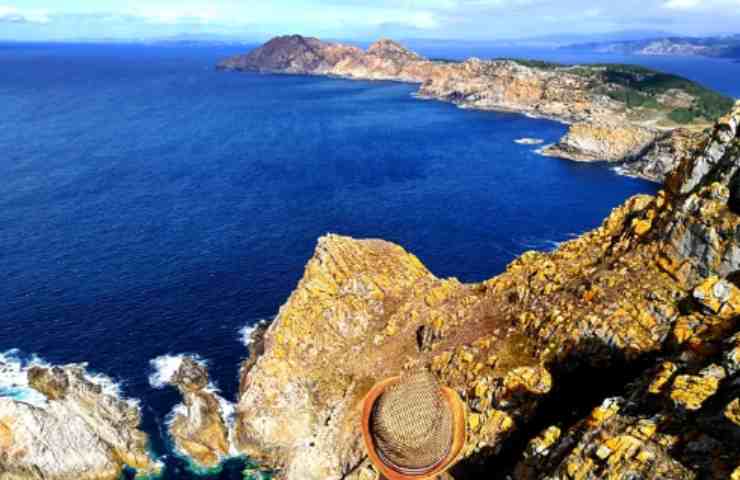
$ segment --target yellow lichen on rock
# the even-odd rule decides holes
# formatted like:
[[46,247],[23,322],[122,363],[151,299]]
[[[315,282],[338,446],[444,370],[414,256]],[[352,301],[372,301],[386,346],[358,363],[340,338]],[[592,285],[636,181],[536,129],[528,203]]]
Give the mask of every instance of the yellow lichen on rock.
[[621,407],[619,403],[615,401],[605,401],[604,403],[593,410],[587,421],[588,424],[592,426],[597,426],[602,424],[614,416],[619,412]]
[[520,367],[512,370],[506,375],[504,382],[505,388],[512,392],[523,390],[534,394],[541,395],[549,392],[552,387],[552,378],[549,372],[544,367]]
[[711,276],[695,288],[693,294],[694,298],[710,311],[715,314],[720,314],[721,317],[727,319],[734,317],[740,313],[740,290],[729,282],[722,280],[716,276]]
[[738,466],[733,472],[730,477],[730,480],[740,480],[740,466]]
[[[719,387],[721,378],[724,378],[724,369],[721,374],[716,374],[709,372],[698,375],[681,375],[675,378],[670,395],[671,399],[688,410],[697,410],[701,408],[705,401],[716,393]],[[718,370],[722,370],[719,366]]]
[[648,219],[635,219],[633,222],[633,226],[635,233],[639,236],[643,236],[651,230],[652,226],[652,221]]
[[658,394],[662,392],[663,388],[670,380],[678,368],[674,363],[670,362],[663,362],[655,378],[649,387],[649,392],[653,394]]
[[550,426],[543,432],[532,440],[528,448],[535,454],[543,454],[555,444],[560,438],[562,433],[560,428],[556,426]]
[[740,398],[736,398],[736,399],[729,403],[726,408],[724,412],[725,417],[736,425],[740,427]]

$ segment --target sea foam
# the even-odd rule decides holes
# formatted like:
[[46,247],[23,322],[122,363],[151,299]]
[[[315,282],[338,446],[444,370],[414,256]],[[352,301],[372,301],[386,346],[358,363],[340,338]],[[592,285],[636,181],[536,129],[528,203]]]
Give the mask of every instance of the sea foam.
[[149,377],[149,384],[154,388],[161,389],[171,385],[172,379],[177,372],[185,358],[190,358],[205,367],[207,362],[199,356],[194,354],[177,354],[179,355],[166,354],[150,360],[150,364],[152,371]]
[[[52,365],[35,355],[25,356],[17,348],[0,354],[0,397],[8,398],[40,408],[45,408],[49,405],[45,396],[31,387],[28,382],[28,370],[32,367],[50,368]],[[122,393],[122,386],[107,375],[90,371],[87,363],[68,365],[83,368],[86,380],[98,386],[104,395],[119,399],[135,407],[141,406],[138,399],[125,398]]]
[[35,356],[28,358],[24,358],[21,354],[19,350],[14,349],[0,354],[0,397],[8,398],[40,408],[45,408],[48,404],[45,396],[29,386],[27,375],[27,370],[32,366],[47,366],[47,364]]
[[[170,386],[174,386],[172,382],[174,376],[186,358],[191,359],[207,368],[207,361],[196,354],[166,354],[149,361],[153,371],[149,377],[149,383],[154,388],[160,389]],[[229,457],[236,457],[241,455],[236,447],[235,434],[236,404],[222,397],[221,392],[216,384],[210,381],[204,390],[214,396],[219,405],[219,412],[228,430],[229,450]],[[165,419],[165,424],[170,427],[178,416],[188,417],[190,413],[188,406],[183,403],[178,403],[172,409]],[[184,458],[188,458],[187,454],[176,449],[175,453]]]
[[244,346],[248,348],[251,346],[253,333],[258,329],[270,324],[274,320],[274,316],[273,318],[267,318],[259,319],[255,322],[252,322],[246,325],[239,330],[239,334],[241,342]]

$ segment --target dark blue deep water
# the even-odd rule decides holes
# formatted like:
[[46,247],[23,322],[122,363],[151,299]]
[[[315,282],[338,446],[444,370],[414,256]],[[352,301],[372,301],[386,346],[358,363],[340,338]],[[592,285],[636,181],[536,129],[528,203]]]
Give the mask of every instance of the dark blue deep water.
[[[516,255],[528,249],[544,249],[600,224],[609,211],[631,195],[656,190],[652,184],[618,176],[605,165],[576,163],[538,156],[531,147],[513,143],[519,137],[537,137],[552,143],[567,130],[562,124],[517,115],[460,110],[449,104],[413,99],[414,86],[384,82],[357,82],[334,79],[225,73],[214,71],[216,61],[237,51],[232,48],[171,48],[135,46],[7,45],[0,48],[0,266],[0,352],[16,348],[24,355],[37,354],[52,363],[88,361],[93,369],[121,381],[126,394],[142,399],[147,428],[157,454],[168,454],[162,421],[179,398],[172,390],[149,387],[150,359],[169,353],[197,353],[210,362],[212,376],[227,398],[236,396],[238,363],[247,353],[238,336],[241,327],[275,314],[296,284],[319,236],[328,232],[392,240],[415,252],[435,274],[474,282],[499,274]],[[169,457],[170,478],[186,478],[184,463]],[[220,476],[239,478],[239,465],[231,464]]]

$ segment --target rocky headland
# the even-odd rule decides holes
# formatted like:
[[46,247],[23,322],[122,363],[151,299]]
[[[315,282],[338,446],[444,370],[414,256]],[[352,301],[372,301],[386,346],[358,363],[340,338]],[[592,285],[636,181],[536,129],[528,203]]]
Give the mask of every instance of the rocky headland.
[[14,379],[13,385],[3,385],[13,396],[0,395],[0,480],[91,480],[118,479],[125,467],[135,468],[141,476],[157,474],[162,466],[148,454],[148,436],[139,429],[141,412],[137,402],[121,398],[112,382],[101,376],[91,376],[82,365],[52,366],[38,363],[21,367],[18,363],[0,359],[0,375],[5,379]]
[[637,195],[612,212],[601,227],[548,253],[529,252],[512,262],[503,274],[477,285],[436,277],[414,256],[395,244],[379,240],[359,240],[332,235],[322,238],[297,287],[265,334],[259,334],[259,354],[245,365],[237,408],[236,440],[238,449],[278,470],[279,479],[373,479],[361,445],[358,406],[365,393],[376,382],[408,368],[426,365],[445,383],[458,391],[468,408],[467,444],[462,460],[452,473],[457,478],[572,479],[605,478],[723,479],[740,477],[740,287],[740,168],[740,103],[732,114],[720,119],[693,154],[681,159],[658,196]]
[[[466,108],[513,112],[553,119],[571,124],[568,134],[558,143],[543,149],[543,154],[580,161],[649,162],[645,153],[668,132],[680,127],[693,131],[702,131],[731,108],[733,101],[683,78],[635,66],[619,65],[581,65],[569,66],[539,61],[470,59],[463,62],[429,60],[390,40],[379,41],[365,49],[298,36],[277,37],[247,54],[225,60],[218,65],[220,69],[294,74],[325,75],[358,79],[403,81],[420,84],[418,97],[447,101]],[[648,171],[643,175],[642,168],[634,167],[632,173],[655,181],[658,168],[646,167]]]

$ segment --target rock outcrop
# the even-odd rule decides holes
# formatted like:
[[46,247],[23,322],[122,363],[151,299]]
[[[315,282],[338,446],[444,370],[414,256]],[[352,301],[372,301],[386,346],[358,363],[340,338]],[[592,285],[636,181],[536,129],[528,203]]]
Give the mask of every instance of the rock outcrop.
[[695,130],[708,126],[732,106],[732,101],[682,78],[638,67],[620,65],[600,66],[570,66],[534,61],[468,59],[463,62],[434,61],[426,59],[391,40],[380,40],[364,51],[358,48],[299,36],[277,37],[248,54],[227,59],[219,64],[220,69],[281,73],[337,76],[356,79],[393,80],[421,84],[417,96],[451,102],[465,108],[515,112],[553,119],[571,124],[570,131],[559,143],[544,150],[546,154],[580,161],[643,162],[642,166],[632,169],[631,174],[655,180],[666,167],[661,164],[653,166],[651,161],[662,162],[662,154],[644,155],[656,141],[680,125]]
[[27,367],[0,362],[0,373],[9,376],[14,375],[20,379],[9,391],[13,396],[0,397],[0,478],[4,480],[30,479],[53,480],[118,479],[126,466],[134,468],[143,476],[158,473],[161,466],[151,458],[147,450],[148,438],[139,428],[141,414],[138,403],[121,398],[111,381],[101,376],[90,377],[84,365],[48,366],[39,364]]
[[183,398],[183,403],[175,407],[168,422],[168,430],[177,452],[188,458],[200,469],[209,469],[218,467],[221,462],[233,453],[230,423],[232,406],[220,396],[209,382],[209,377],[205,362],[190,356],[179,356],[175,357],[161,357],[152,363],[169,363],[171,376],[164,378],[156,386],[169,385],[177,388]]
[[[649,168],[661,168],[652,166],[657,162],[645,155],[646,150],[655,144],[658,134],[655,130],[626,124],[593,122],[579,122],[572,125],[566,135],[556,144],[543,149],[542,153],[546,155],[578,161],[592,161],[596,159],[612,162],[626,161],[628,165],[638,159],[642,163],[648,163]],[[640,176],[640,171],[635,170],[635,174]]]
[[708,139],[708,132],[704,131],[697,132],[680,128],[662,134],[640,155],[636,156],[634,161],[624,164],[621,168],[625,174],[646,179],[663,184],[670,173],[677,167],[681,160],[695,155],[702,146]]
[[[738,339],[740,292],[738,288],[740,219],[733,205],[740,160],[740,140],[737,136],[740,105],[714,127],[697,153],[682,159],[658,196],[636,196],[612,212],[601,227],[548,253],[529,252],[516,259],[502,275],[478,284],[464,284],[454,279],[438,279],[415,257],[398,246],[379,240],[358,240],[332,235],[322,237],[301,281],[263,337],[263,352],[243,375],[237,414],[237,448],[278,469],[280,479],[365,479],[369,471],[360,439],[358,405],[373,383],[411,367],[429,366],[442,382],[458,391],[468,408],[468,440],[462,460],[453,472],[456,478],[478,478],[492,471],[515,478],[728,478],[740,464],[740,429],[737,423],[737,399],[740,395],[740,346]],[[528,436],[543,415],[557,421]],[[579,411],[581,397],[593,397],[594,405]],[[529,437],[529,446],[515,447]]]

